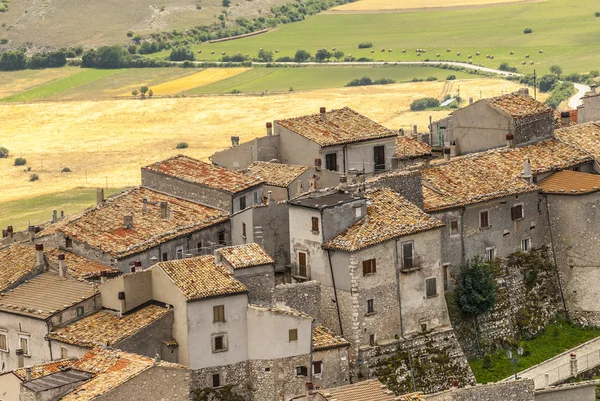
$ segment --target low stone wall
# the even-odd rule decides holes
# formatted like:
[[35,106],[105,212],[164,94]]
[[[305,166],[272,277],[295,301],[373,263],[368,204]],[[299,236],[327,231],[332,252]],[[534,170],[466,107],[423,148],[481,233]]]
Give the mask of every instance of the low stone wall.
[[307,282],[292,284],[281,284],[276,286],[275,289],[273,299],[275,303],[283,303],[292,308],[310,315],[318,321],[322,321],[321,312],[319,306],[321,303],[321,286],[320,282],[314,281],[307,281]]
[[425,399],[429,401],[535,401],[533,380],[522,380],[521,381],[505,383],[497,383],[459,389],[454,389],[426,396]]

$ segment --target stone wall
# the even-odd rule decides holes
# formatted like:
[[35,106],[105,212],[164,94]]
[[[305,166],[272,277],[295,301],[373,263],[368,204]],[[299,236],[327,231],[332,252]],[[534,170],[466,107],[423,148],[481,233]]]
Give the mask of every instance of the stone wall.
[[387,187],[398,193],[408,200],[416,205],[420,208],[423,208],[422,174],[420,170],[412,171],[411,172],[401,171],[383,175],[377,177],[371,181],[371,187],[378,188]]
[[432,393],[444,390],[450,387],[452,380],[457,380],[459,385],[463,386],[475,383],[475,379],[453,330],[451,329],[420,334],[408,339],[395,341],[371,347],[361,347],[357,362],[359,370],[358,379],[377,378],[397,394],[405,394],[413,391],[411,373],[411,365],[414,376],[415,390],[427,393]]
[[162,353],[162,342],[172,338],[172,329],[174,317],[172,308],[168,313],[115,345],[115,348],[128,352],[147,356],[153,358]]
[[303,283],[276,285],[273,298],[274,303],[284,303],[293,309],[303,312],[313,317],[316,321],[321,321],[321,308],[319,307],[321,303],[321,286],[320,282],[314,281],[301,282]]
[[537,397],[534,398],[534,385],[532,380],[522,380],[515,382],[497,383],[459,389],[454,389],[440,393],[430,395],[425,397],[428,401],[532,401],[537,400]]
[[349,347],[339,347],[337,348],[327,349],[313,352],[313,362],[322,362],[322,374],[313,374],[313,382],[315,390],[316,389],[337,387],[349,384],[349,377],[350,373],[349,362]]
[[552,138],[554,130],[554,117],[552,111],[544,114],[521,118],[515,121],[514,145],[520,145],[529,144],[540,140]]
[[[506,344],[514,343],[515,339],[532,337],[541,331],[563,309],[554,266],[550,261],[550,256],[546,247],[527,253],[518,253],[510,256],[504,261],[496,263],[495,270],[497,287],[496,304],[492,310],[476,319],[462,314],[457,304],[453,293],[447,293],[447,302],[453,327],[464,352],[469,357],[479,355],[478,342],[482,352],[491,352]],[[475,324],[477,324],[479,335],[476,334]]]

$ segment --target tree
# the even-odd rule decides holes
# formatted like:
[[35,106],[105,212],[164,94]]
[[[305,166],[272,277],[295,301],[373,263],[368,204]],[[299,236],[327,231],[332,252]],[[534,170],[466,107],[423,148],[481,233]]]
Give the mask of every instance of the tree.
[[124,67],[127,63],[129,55],[128,55],[127,51],[118,46],[104,46],[97,49],[98,50],[91,49],[85,52],[82,57],[82,67],[88,67],[106,69],[115,69]]
[[149,88],[146,86],[142,86],[140,89],[141,97],[144,98],[145,98],[147,91],[148,93]]
[[318,50],[315,56],[315,59],[320,62],[330,59],[332,57],[332,53],[327,50],[328,49],[322,49]]
[[194,53],[190,47],[186,46],[179,46],[172,49],[169,58],[169,60],[174,61],[186,61],[184,60],[194,61],[195,57]]
[[562,76],[563,71],[561,67],[557,65],[552,65],[550,68],[550,72],[555,75],[560,79],[561,74]]
[[556,85],[558,81],[558,78],[554,75],[547,74],[547,75],[542,76],[540,80],[539,81],[539,88],[541,92],[549,92],[553,90],[553,89]]
[[262,49],[258,52],[257,58],[259,61],[264,62],[272,62],[273,60],[273,53],[270,51],[266,51]]
[[294,61],[297,62],[303,62],[307,61],[311,57],[310,53],[304,50],[299,50],[295,52]]
[[5,147],[0,147],[0,158],[8,158],[9,154],[9,150]]
[[152,98],[151,97],[153,96],[153,90],[151,89],[149,89],[148,93],[148,97]]
[[11,51],[0,53],[0,70],[5,71],[22,70],[26,68],[27,63],[27,59],[24,52],[16,50],[18,51]]
[[134,90],[130,93],[135,97],[138,97],[136,96],[140,93],[139,92],[138,90]]
[[429,97],[424,98],[418,99],[412,102],[410,106],[411,111],[420,111],[425,110],[431,108],[439,107],[441,102],[437,99]]
[[463,312],[472,316],[476,317],[485,313],[492,309],[496,302],[496,283],[491,264],[487,262],[483,262],[480,258],[475,258],[460,266],[460,275],[457,283],[456,290],[457,303]]

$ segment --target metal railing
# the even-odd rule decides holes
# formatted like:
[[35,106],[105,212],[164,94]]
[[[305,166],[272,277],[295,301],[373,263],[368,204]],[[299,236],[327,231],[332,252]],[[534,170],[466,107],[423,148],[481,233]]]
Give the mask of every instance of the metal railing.
[[574,365],[571,361],[549,370],[543,374],[535,376],[533,379],[535,384],[536,389],[549,386],[563,382],[577,375],[577,374],[585,372],[598,366],[600,366],[600,348],[599,350],[593,351],[581,356],[576,357]]
[[184,259],[198,256],[213,255],[215,250],[232,245],[231,241],[224,241],[217,243],[211,243],[208,245],[197,248],[185,249],[180,252],[176,252],[176,259]]
[[422,256],[420,255],[414,255],[413,258],[409,259],[402,258],[402,266],[401,270],[404,271],[419,269],[422,267]]

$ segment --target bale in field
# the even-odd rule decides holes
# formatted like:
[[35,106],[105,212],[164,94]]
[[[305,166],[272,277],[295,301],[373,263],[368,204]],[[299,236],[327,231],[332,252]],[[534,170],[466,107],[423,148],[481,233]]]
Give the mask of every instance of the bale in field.
[[421,54],[422,53],[417,53],[417,57],[418,55],[420,58]]
[[492,55],[491,54],[490,59],[494,59],[494,56]]
[[529,58],[530,57],[528,53],[527,55],[526,53],[525,58]]
[[522,61],[522,65],[526,65],[526,61]]
[[392,52],[392,49],[388,49],[388,52]]
[[214,54],[214,51],[211,51],[211,54]]
[[406,49],[402,49],[402,53],[406,53]]
[[534,65],[534,61],[532,61],[531,60],[530,65]]
[[383,48],[382,47],[381,52],[385,52],[385,49]]
[[473,57],[470,55],[468,55],[468,59],[471,59]]
[[202,53],[202,50],[198,50],[198,53]]
[[514,51],[510,51],[510,55],[514,55]]
[[461,54],[461,52],[457,52],[457,56],[460,56]]
[[279,50],[277,49],[276,48],[275,53],[279,53]]
[[486,58],[488,58],[489,60],[490,56],[489,53],[488,55],[487,53]]
[[332,50],[335,51],[336,49],[336,47],[332,47]]
[[451,52],[451,49],[449,48],[448,47],[447,52]]
[[479,56],[480,54],[480,52],[476,52],[476,56]]
[[543,50],[539,50],[539,53],[542,54],[543,52]]
[[437,52],[436,57],[440,57],[440,53],[438,53]]
[[225,55],[225,52],[222,52],[222,55]]
[[374,52],[373,48],[371,51],[370,49],[370,53],[374,53]]

